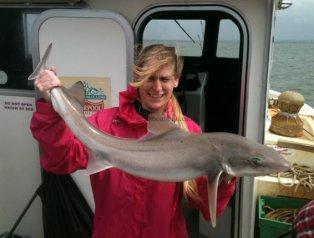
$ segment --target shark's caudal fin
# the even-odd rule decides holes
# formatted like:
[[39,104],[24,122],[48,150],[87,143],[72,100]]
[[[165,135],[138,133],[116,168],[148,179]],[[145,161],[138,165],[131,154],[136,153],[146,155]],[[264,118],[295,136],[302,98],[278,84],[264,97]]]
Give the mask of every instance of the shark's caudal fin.
[[112,164],[106,163],[107,162],[103,159],[104,157],[105,156],[98,153],[92,152],[94,151],[89,151],[89,157],[88,164],[86,169],[86,173],[89,175],[100,172],[100,171],[108,169],[114,166],[110,165]]
[[38,76],[39,73],[43,70],[47,68],[46,64],[47,62],[47,60],[50,54],[52,46],[52,43],[50,43],[45,51],[45,52],[41,60],[36,67],[34,71],[28,78],[28,80],[35,80]]
[[218,171],[218,173],[212,175],[208,175],[208,181],[207,185],[208,195],[208,203],[211,223],[214,228],[216,225],[216,219],[217,197],[217,193],[219,182],[220,177],[223,171],[221,170],[222,171]]

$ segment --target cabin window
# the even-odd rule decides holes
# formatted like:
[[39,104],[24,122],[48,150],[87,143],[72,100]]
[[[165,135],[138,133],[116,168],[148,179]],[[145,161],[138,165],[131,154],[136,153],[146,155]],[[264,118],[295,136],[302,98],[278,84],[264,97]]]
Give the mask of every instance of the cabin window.
[[7,8],[0,8],[0,33],[1,37],[0,42],[0,73],[1,77],[0,84],[0,88],[11,89],[33,89],[33,87],[28,85],[27,77],[32,71],[31,41],[30,40],[32,24],[38,15],[43,9],[8,8]]
[[[159,43],[175,46],[184,58],[184,67],[180,82],[176,92],[179,95],[178,100],[184,113],[198,123],[204,125],[203,128],[205,132],[220,131],[242,134],[243,132],[245,89],[245,77],[246,60],[248,49],[248,38],[246,25],[237,14],[224,7],[213,6],[201,7],[195,6],[191,8],[183,6],[161,6],[159,10],[157,8],[153,8],[144,13],[135,23],[136,42],[145,46],[150,44]],[[204,102],[202,109],[198,108],[194,99],[190,100],[188,94],[191,92],[197,98]],[[206,80],[202,81],[201,75],[206,75]],[[199,121],[195,118],[201,118]]]
[[224,19],[220,21],[219,26],[218,38],[216,55],[217,57],[226,58],[239,58],[240,46],[240,33],[238,28],[234,22],[232,20],[228,19]]
[[203,51],[203,47],[205,26],[205,21],[197,19],[156,19],[149,21],[144,30],[143,35],[143,46],[159,43],[164,44],[176,47],[180,55],[185,56],[201,56]]
[[[32,90],[34,89],[33,82],[28,82],[28,76],[33,72],[32,53],[32,28],[33,24],[40,13],[46,10],[58,7],[59,9],[61,5],[56,4],[52,4],[41,7],[29,7],[19,6],[1,7],[0,10],[0,83],[0,89],[23,89]],[[62,8],[81,8],[81,6],[76,6],[75,4],[70,6],[62,5]]]

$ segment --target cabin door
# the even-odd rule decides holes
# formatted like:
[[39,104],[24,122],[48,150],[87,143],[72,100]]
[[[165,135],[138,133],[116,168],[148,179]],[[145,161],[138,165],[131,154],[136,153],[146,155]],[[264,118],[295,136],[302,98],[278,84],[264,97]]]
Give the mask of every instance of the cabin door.
[[[118,92],[125,89],[132,76],[131,71],[133,60],[133,32],[131,27],[127,21],[121,16],[111,11],[87,10],[50,10],[42,13],[37,19],[33,28],[33,66],[35,68],[50,43],[52,43],[52,47],[47,66],[55,66],[59,77],[65,86],[70,86],[77,81],[83,81],[85,92],[85,98],[84,111],[87,116],[102,108],[110,107],[118,105]],[[84,171],[75,172],[72,176],[87,200],[91,208],[94,209],[94,203],[89,178]]]
[[[183,112],[201,126],[204,132],[226,132],[244,135],[245,115],[246,104],[245,100],[247,80],[248,34],[247,26],[240,12],[227,6],[210,4],[196,5],[192,4],[186,5],[161,5],[148,8],[139,15],[134,23],[137,43],[145,45],[160,43],[176,47],[177,51],[184,59],[183,72],[175,92]],[[214,229],[195,211],[187,209],[187,222],[191,238],[198,237],[220,237],[229,238],[238,236],[240,190],[240,186],[223,213],[219,218]]]

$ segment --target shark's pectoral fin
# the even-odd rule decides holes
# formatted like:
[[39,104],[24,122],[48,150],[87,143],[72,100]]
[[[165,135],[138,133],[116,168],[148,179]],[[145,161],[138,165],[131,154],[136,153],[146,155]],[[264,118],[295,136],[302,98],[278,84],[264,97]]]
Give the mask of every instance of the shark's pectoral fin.
[[86,173],[89,175],[111,168],[113,166],[105,160],[105,155],[101,154],[102,153],[97,153],[90,151],[89,159],[88,160],[88,164],[86,169]]
[[216,225],[216,217],[217,199],[217,194],[220,176],[224,172],[221,170],[217,172],[217,173],[208,175],[208,181],[207,185],[209,209],[210,217],[212,226],[215,227]]

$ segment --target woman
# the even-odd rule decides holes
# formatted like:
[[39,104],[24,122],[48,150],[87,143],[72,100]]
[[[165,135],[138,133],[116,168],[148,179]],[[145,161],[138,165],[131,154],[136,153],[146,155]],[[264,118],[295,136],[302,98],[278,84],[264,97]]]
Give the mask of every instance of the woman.
[[[206,183],[206,176],[182,183],[153,181],[133,176],[115,168],[112,168],[92,175],[90,177],[95,203],[95,211],[93,229],[93,238],[114,237],[148,237],[153,238],[188,237],[185,221],[182,211],[181,202],[183,193],[187,198],[192,206],[202,211],[205,219],[209,219]],[[99,111],[89,118],[89,122],[98,128],[109,134],[125,138],[139,138],[147,134],[147,115],[151,112],[162,112],[182,128],[193,133],[200,133],[201,129],[195,122],[183,116],[180,107],[173,94],[173,89],[178,86],[183,64],[182,60],[176,53],[174,48],[161,45],[152,45],[143,49],[140,53],[134,67],[134,81],[126,91],[120,93],[119,107],[110,108]],[[44,99],[37,101],[37,110],[32,117],[31,128],[34,136],[39,142],[43,150],[43,154],[40,161],[43,168],[48,171],[57,174],[67,174],[86,167],[88,162],[88,151],[85,147],[71,132],[60,117],[53,109],[49,99],[49,89],[62,85],[55,73],[55,69],[43,71],[36,80],[35,85],[41,92]],[[234,192],[235,186],[235,179],[228,183],[224,181],[220,183],[218,194],[217,214],[221,214]]]

